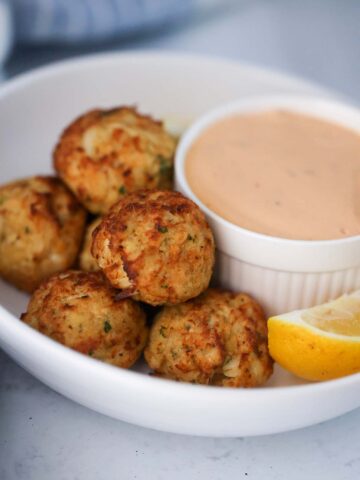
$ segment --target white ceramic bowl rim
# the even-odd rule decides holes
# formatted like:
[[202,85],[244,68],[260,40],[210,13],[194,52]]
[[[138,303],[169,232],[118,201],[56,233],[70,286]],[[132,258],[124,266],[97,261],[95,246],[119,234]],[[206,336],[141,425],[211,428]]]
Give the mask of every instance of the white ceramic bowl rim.
[[192,124],[182,137],[177,148],[175,164],[176,183],[185,194],[198,204],[208,217],[212,227],[221,232],[217,237],[217,247],[226,254],[247,262],[278,270],[302,272],[334,271],[354,267],[360,265],[360,235],[330,240],[301,240],[281,238],[252,231],[238,226],[223,218],[207,207],[193,192],[186,178],[185,171],[185,162],[188,151],[196,138],[212,124],[223,118],[233,115],[253,112],[266,111],[278,108],[306,114],[330,121],[360,133],[360,111],[354,107],[332,99],[308,95],[263,95],[244,99],[223,105],[205,114]]

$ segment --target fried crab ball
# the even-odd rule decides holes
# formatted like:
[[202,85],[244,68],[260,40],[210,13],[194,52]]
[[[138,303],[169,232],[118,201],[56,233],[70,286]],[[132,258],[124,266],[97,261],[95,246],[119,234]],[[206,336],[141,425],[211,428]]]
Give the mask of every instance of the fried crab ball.
[[212,233],[201,210],[191,201],[178,192],[170,191],[153,191],[145,190],[128,195],[115,204],[93,233],[92,253],[100,267],[114,287],[121,289],[124,296],[132,296],[137,300],[153,305],[177,304],[199,295],[208,287],[214,265],[214,241]]
[[40,332],[65,345],[80,352],[116,366],[127,368],[134,364],[141,354],[146,342],[148,333],[145,321],[145,314],[139,305],[131,299],[119,299],[117,291],[111,286],[100,272],[85,272],[73,270],[55,275],[42,284],[35,292],[31,299],[26,313],[20,317],[23,321]]
[[125,107],[120,107],[107,110],[93,110],[76,119],[63,133],[54,152],[54,163],[56,171],[87,209],[94,214],[104,214],[120,198],[127,193],[144,188],[161,188],[166,189],[171,187],[172,177],[173,158],[175,149],[175,141],[165,130],[161,122],[155,120],[150,117],[139,114],[135,108]]
[[0,187],[0,276],[21,289],[31,292],[45,279],[51,275],[69,268],[74,263],[82,241],[86,218],[86,212],[73,195],[58,178],[37,176],[13,182]]
[[86,230],[84,241],[81,252],[79,258],[79,266],[81,270],[90,272],[93,271],[98,271],[100,268],[91,253],[92,234],[95,229],[101,222],[101,217],[98,217],[89,224]]
[[157,316],[151,330],[148,345],[145,351],[145,358],[149,366],[160,376],[186,382],[231,387],[254,387],[262,384],[271,376],[273,363],[268,351],[267,340],[267,323],[261,308],[250,296],[240,293],[233,293],[211,289],[198,298],[183,304],[164,308]]

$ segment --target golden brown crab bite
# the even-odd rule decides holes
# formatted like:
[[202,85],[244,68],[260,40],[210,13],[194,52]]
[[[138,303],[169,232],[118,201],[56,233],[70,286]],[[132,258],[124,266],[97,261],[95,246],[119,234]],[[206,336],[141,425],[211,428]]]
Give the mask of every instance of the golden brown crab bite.
[[73,195],[58,178],[38,176],[12,182],[0,188],[0,276],[21,289],[31,292],[45,279],[53,274],[67,269],[73,265],[81,245],[86,219],[86,212]]
[[101,268],[113,286],[122,290],[124,296],[132,296],[137,300],[153,305],[176,304],[197,296],[207,288],[211,277],[214,263],[214,241],[212,233],[201,210],[195,204],[180,193],[172,191],[146,190],[127,195],[114,206],[95,230],[93,236],[92,253]]
[[42,284],[34,293],[31,299],[26,313],[21,316],[22,320],[42,333],[63,344],[75,350],[116,366],[127,368],[134,364],[141,354],[146,342],[148,332],[145,320],[145,314],[139,305],[131,299],[119,299],[117,290],[113,289],[103,275],[99,272],[69,271],[55,275]]
[[54,152],[54,165],[58,174],[88,210],[96,214],[104,214],[120,198],[127,193],[144,188],[171,188],[173,160],[175,148],[175,139],[165,131],[162,123],[137,112],[135,108],[125,107],[120,107],[107,110],[92,110],[77,119],[64,131]]
[[267,324],[262,309],[252,298],[247,295],[209,289],[206,293],[195,299],[179,305],[164,308],[156,317],[150,333],[148,345],[145,350],[145,358],[149,366],[160,376],[186,382],[232,387],[254,387],[262,384],[271,376],[273,363],[268,351],[267,340]]

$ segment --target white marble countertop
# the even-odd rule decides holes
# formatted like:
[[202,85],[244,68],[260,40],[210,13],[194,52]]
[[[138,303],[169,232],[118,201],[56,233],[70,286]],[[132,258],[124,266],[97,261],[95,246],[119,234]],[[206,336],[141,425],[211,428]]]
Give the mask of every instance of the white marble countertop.
[[[297,479],[355,480],[360,477],[360,409],[335,420],[313,427],[289,433],[255,438],[219,439],[188,437],[151,431],[110,419],[80,406],[50,390],[15,364],[4,354],[0,352],[0,480],[52,480],[195,479],[206,480],[242,478],[266,480]],[[10,76],[46,62],[85,52],[125,48],[152,48],[199,52],[219,55],[268,66],[305,77],[339,91],[360,104],[360,2],[356,0],[304,0],[300,3],[295,0],[249,1],[236,1],[227,12],[213,14],[197,22],[189,21],[184,25],[162,30],[155,35],[89,48],[64,49],[56,48],[18,49],[8,63],[6,72]]]

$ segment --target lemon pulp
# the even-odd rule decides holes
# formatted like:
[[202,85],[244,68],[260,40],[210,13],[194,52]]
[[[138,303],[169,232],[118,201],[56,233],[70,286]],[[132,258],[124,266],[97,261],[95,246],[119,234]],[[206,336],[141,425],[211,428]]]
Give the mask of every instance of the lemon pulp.
[[326,380],[360,372],[360,290],[350,295],[345,295],[329,303],[303,310],[295,311],[270,318],[268,322],[269,332],[269,349],[272,356],[281,366],[298,376],[310,380]]
[[302,315],[302,320],[307,323],[324,331],[349,336],[360,336],[360,296],[355,295],[344,296],[334,301],[324,305],[315,307],[306,311]]

